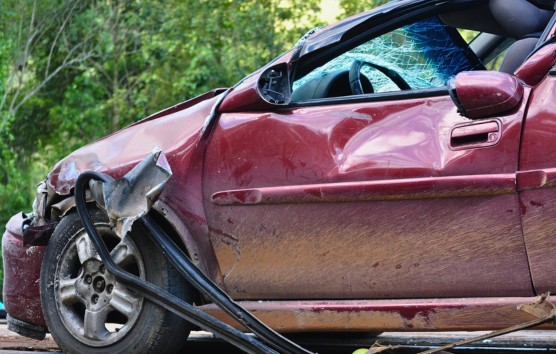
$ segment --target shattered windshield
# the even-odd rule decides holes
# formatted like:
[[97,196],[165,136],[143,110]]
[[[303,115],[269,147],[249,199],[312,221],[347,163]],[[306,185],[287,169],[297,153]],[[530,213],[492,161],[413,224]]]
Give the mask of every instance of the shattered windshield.
[[[354,61],[358,60],[375,64],[397,72],[409,85],[411,89],[420,89],[444,86],[449,78],[461,71],[484,69],[483,65],[462,39],[455,29],[442,23],[438,16],[430,18],[402,27],[373,39],[335,58],[295,81],[293,85],[294,91],[312,86],[303,84],[316,81],[329,74],[340,71],[348,71]],[[390,78],[371,66],[364,66],[360,72],[369,79],[373,87],[374,92],[384,92],[401,90]]]

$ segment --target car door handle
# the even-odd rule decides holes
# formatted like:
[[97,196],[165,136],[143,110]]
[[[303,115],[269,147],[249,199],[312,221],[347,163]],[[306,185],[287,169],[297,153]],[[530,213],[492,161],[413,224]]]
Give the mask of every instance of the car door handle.
[[495,145],[500,139],[501,134],[500,127],[500,123],[495,120],[490,121],[468,124],[461,126],[457,126],[451,130],[450,147],[453,149],[461,149],[483,147]]

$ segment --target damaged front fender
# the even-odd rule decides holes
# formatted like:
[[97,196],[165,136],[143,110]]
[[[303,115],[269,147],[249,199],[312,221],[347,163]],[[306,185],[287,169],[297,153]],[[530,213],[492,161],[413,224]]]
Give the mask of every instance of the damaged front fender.
[[[39,184],[33,208],[33,217],[32,222],[28,222],[29,227],[41,227],[52,222],[56,222],[74,207],[73,190],[77,178],[83,171],[94,171],[107,174],[116,179],[120,178],[128,172],[156,146],[160,147],[166,154],[168,166],[175,164],[178,177],[183,181],[188,173],[193,156],[207,122],[213,118],[212,111],[219,101],[223,90],[217,89],[157,113],[145,119],[75,151],[60,161],[47,176],[46,180]],[[47,241],[48,237],[41,236]],[[35,232],[30,228],[28,232]]]
[[171,168],[164,154],[159,148],[155,148],[145,159],[138,164],[122,178],[105,183],[95,180],[90,180],[89,185],[93,198],[101,208],[107,212],[111,225],[119,236],[122,237],[129,232],[134,221],[146,214],[150,209],[164,188],[166,184],[172,175]]

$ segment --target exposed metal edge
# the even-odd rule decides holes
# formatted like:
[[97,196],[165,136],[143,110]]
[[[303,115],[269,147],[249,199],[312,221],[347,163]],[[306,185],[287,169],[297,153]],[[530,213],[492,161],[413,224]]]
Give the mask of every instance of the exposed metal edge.
[[307,203],[368,201],[426,199],[486,196],[512,194],[516,192],[516,174],[497,174],[495,175],[481,175],[417,178],[394,180],[331,183],[270,187],[221,191],[214,193],[211,198],[212,202],[218,205],[244,205],[267,204]]

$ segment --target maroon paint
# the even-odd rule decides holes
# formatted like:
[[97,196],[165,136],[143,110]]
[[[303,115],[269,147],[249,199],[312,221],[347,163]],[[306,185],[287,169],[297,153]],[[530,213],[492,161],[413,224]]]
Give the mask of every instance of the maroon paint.
[[9,286],[4,286],[3,299],[6,311],[14,318],[30,323],[46,327],[40,302],[39,278],[41,265],[46,246],[24,246],[21,228],[23,220],[21,212],[12,217],[6,226],[6,230],[2,239],[2,243],[4,270],[4,284]]
[[[80,172],[91,170],[107,173],[119,179],[156,146],[163,150],[173,171],[173,177],[168,183],[159,200],[164,204],[163,208],[170,209],[177,217],[171,222],[177,225],[177,218],[186,225],[192,236],[181,234],[179,235],[187,246],[191,254],[196,254],[199,260],[198,267],[217,280],[218,273],[213,252],[206,236],[208,232],[202,203],[201,186],[202,163],[205,137],[201,135],[207,118],[219,97],[207,98],[215,95],[204,95],[207,99],[191,107],[154,119],[137,123],[76,151],[58,163],[48,177],[47,184],[59,194],[68,194]],[[184,230],[183,226],[177,228]]]
[[[174,174],[160,198],[160,212],[172,217],[169,220],[187,246],[198,267],[215,280],[219,280],[218,269],[213,251],[206,236],[208,232],[202,205],[201,180],[203,146],[201,134],[205,121],[218,98],[210,93],[203,96],[205,100],[180,111],[173,109],[166,111],[167,115],[155,114],[159,117],[144,120],[76,151],[60,161],[49,175],[47,181],[50,188],[62,195],[68,194],[73,186],[78,175],[88,169],[107,173],[116,178],[121,177],[157,145],[165,152]],[[27,247],[10,233],[4,240],[6,244],[4,251],[5,259],[5,283],[10,285],[6,290],[8,312],[16,318],[33,323],[44,325],[38,292],[38,282],[44,247]],[[27,296],[35,296],[28,306],[16,299],[21,294],[22,289],[30,290]],[[31,258],[25,256],[30,249],[37,250]],[[22,267],[23,262],[30,262],[26,267]],[[27,288],[17,284],[28,284]],[[189,106],[186,101],[181,107]]]
[[[538,299],[531,297],[507,297],[505,298],[452,298],[444,299],[362,300],[314,301],[243,301],[239,303],[273,328],[284,332],[307,331],[370,331],[407,330],[411,331],[422,330],[488,330],[505,328],[533,320],[532,315],[517,310],[517,306],[531,303]],[[237,323],[227,316],[213,304],[199,306],[204,311],[237,327]],[[548,324],[545,329],[555,329],[554,325]]]
[[556,168],[551,168],[549,169],[535,170],[523,171],[519,171],[517,175],[517,186],[519,191],[523,191],[531,189],[546,188],[551,188],[556,186]]
[[527,118],[524,125],[524,129],[521,147],[520,171],[542,170],[551,169],[556,167],[556,143],[556,121],[554,117],[556,110],[556,100],[554,100],[556,92],[556,77],[550,76],[532,91]]
[[183,168],[190,166],[182,159],[190,157],[198,142],[201,129],[216,99],[212,98],[204,101],[192,107],[155,119],[135,124],[77,150],[59,162],[48,176],[47,183],[59,194],[68,194],[73,186],[78,175],[85,170],[108,171],[116,178],[121,177],[148,154],[156,146],[160,147],[167,156],[174,173],[180,175],[184,174]]
[[515,76],[524,81],[527,85],[534,86],[538,84],[541,81],[556,62],[556,43],[551,43],[540,49],[522,64],[515,72]]
[[[459,115],[448,96],[382,102],[350,103],[276,110],[257,95],[257,73],[238,86],[221,105],[222,115],[213,133],[204,162],[206,135],[202,135],[205,120],[217,100],[212,92],[156,114],[121,131],[77,151],[60,162],[49,176],[49,187],[62,195],[68,195],[79,172],[92,169],[120,177],[156,146],[163,148],[175,173],[156,208],[164,214],[164,208],[191,252],[201,258],[200,269],[218,280],[219,270],[235,298],[368,298],[476,296],[505,296],[504,305],[514,305],[509,296],[532,295],[520,220],[523,226],[535,291],[556,290],[555,261],[545,253],[556,246],[556,196],[553,189],[555,153],[555,78],[542,80],[555,61],[555,43],[539,50],[515,72],[517,77],[534,88],[519,156],[521,123],[530,89],[488,73],[505,91],[509,103],[519,104],[515,111],[496,117],[499,137],[493,145],[474,143],[454,148],[462,127],[481,130]],[[20,216],[11,220],[3,239],[6,284],[11,284],[4,295],[6,308],[13,317],[44,326],[40,309],[37,281],[44,247],[22,245]],[[441,300],[383,306],[381,311],[394,312],[407,321],[424,316],[430,324],[432,315],[443,310],[466,308],[481,309],[480,299],[462,299],[458,306]],[[381,306],[383,300],[369,300],[360,304],[275,302],[280,312],[300,305],[308,312],[362,313]],[[465,102],[478,117],[501,111],[479,101]],[[471,90],[474,75],[461,75],[460,88]],[[391,184],[402,184],[406,188],[390,199]],[[289,62],[294,52],[289,52],[270,65]],[[335,200],[341,192],[355,193],[347,200]],[[511,187],[513,182],[521,190],[520,201]],[[493,94],[482,89],[466,97]],[[491,188],[482,188],[486,180]]]
[[219,89],[214,89],[195,97],[183,102],[170,107],[164,109],[147,117],[144,119],[134,124],[134,125],[143,123],[146,121],[151,120],[172,114],[183,110],[193,106],[201,102],[220,94],[226,90],[224,87]]
[[513,76],[503,73],[487,71],[460,72],[455,78],[455,87],[458,98],[465,109],[466,116],[473,119],[481,118],[501,114],[515,108],[519,104],[523,97],[524,91],[522,84]]
[[526,242],[533,282],[537,292],[556,291],[556,276],[553,271],[556,267],[556,260],[547,250],[556,249],[556,143],[556,81],[556,77],[550,76],[535,87],[531,96],[529,111],[525,123],[521,149],[520,170],[518,177],[519,188],[524,191],[520,193],[522,209],[523,230]]
[[[478,148],[472,144],[466,149],[454,151],[450,148],[452,128],[471,121],[460,116],[450,98],[446,96],[378,102],[340,104],[294,108],[266,113],[223,113],[212,135],[206,153],[204,190],[206,211],[211,231],[211,238],[226,286],[233,297],[245,299],[383,298],[471,296],[523,296],[531,294],[530,279],[520,223],[515,183],[521,123],[525,108],[524,100],[515,111],[499,117],[501,140],[494,146]],[[513,174],[514,194],[499,195],[502,189],[509,193],[507,180],[494,178],[490,196],[468,197],[460,185],[447,186],[447,195],[434,199],[412,199],[410,187],[393,200],[368,202],[356,200],[348,203],[319,197],[316,193],[306,193],[310,203],[300,203],[303,189],[326,185],[326,192],[341,183],[383,182],[381,193],[388,193],[388,182],[397,180],[403,183],[417,179],[431,179],[441,183],[447,177]],[[211,197],[226,201],[228,191],[262,190],[280,196],[273,200],[282,204],[218,205],[211,202]],[[227,201],[244,198],[256,202],[262,195],[239,193]],[[461,269],[453,269],[456,258]],[[380,267],[368,269],[375,262]]]
[[416,199],[426,199],[443,198],[452,196],[463,197],[484,196],[500,194],[515,194],[515,174],[509,174],[505,175],[481,175],[460,177],[456,176],[433,178],[410,178],[406,179],[363,182],[350,182],[323,184],[318,184],[278,187],[271,187],[220,192],[213,194],[211,198],[213,203],[220,205],[304,203],[393,200]]

